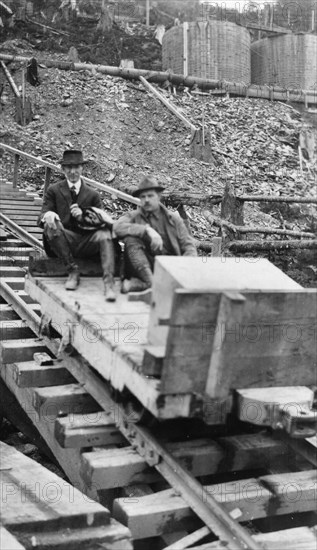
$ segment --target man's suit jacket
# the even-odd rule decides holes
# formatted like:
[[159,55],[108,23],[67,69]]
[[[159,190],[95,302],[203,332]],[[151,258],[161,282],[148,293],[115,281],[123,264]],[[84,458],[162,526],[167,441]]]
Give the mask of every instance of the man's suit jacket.
[[[67,180],[65,178],[63,181],[50,185],[47,190],[46,194],[44,198],[42,210],[37,223],[42,227],[43,226],[42,219],[45,213],[52,210],[58,214],[63,225],[67,229],[71,229],[76,231],[76,222],[70,213],[70,209],[72,202],[71,194]],[[92,206],[103,209],[102,201],[98,192],[88,186],[82,181],[80,191],[77,197],[77,204],[81,209]]]

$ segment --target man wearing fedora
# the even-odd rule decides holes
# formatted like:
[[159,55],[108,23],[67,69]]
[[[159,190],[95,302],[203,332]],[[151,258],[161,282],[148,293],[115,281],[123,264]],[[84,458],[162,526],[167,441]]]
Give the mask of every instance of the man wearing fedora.
[[183,221],[177,213],[168,210],[160,201],[161,193],[164,189],[153,176],[144,176],[138,188],[132,195],[140,198],[140,207],[133,211],[127,213],[114,223],[113,228],[115,234],[119,239],[124,239],[127,269],[127,274],[131,278],[123,280],[122,293],[133,291],[142,291],[151,287],[155,255],[197,256],[197,252],[193,239],[189,234]]
[[48,256],[61,258],[66,265],[69,274],[65,286],[66,290],[76,290],[80,281],[80,275],[78,266],[75,258],[87,258],[100,254],[105,290],[106,301],[116,301],[116,296],[114,290],[114,253],[111,230],[113,222],[110,217],[106,218],[107,223],[100,224],[95,227],[85,227],[84,220],[85,213],[90,210],[94,214],[107,216],[103,209],[102,202],[98,192],[85,184],[82,179],[83,165],[88,161],[84,161],[82,152],[77,150],[65,150],[61,163],[65,178],[60,182],[49,186],[44,198],[42,210],[39,219],[39,225],[44,227],[43,239],[45,250]]

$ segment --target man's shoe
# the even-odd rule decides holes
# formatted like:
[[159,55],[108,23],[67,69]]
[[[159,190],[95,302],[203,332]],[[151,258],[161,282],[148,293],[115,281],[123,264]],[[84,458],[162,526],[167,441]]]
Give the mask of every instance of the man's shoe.
[[74,269],[69,273],[68,278],[65,284],[65,289],[69,291],[73,291],[76,290],[79,285],[80,279],[80,273],[78,269]]
[[128,299],[129,302],[141,301],[149,305],[151,304],[152,300],[152,288],[148,288],[148,289],[142,291],[134,292],[129,292]]
[[140,279],[134,277],[130,279],[131,280],[126,279],[122,282],[121,291],[121,293],[126,294],[130,292],[141,292],[149,289],[152,286],[148,283],[144,282]]
[[116,297],[114,280],[113,276],[108,275],[110,276],[105,277],[104,280],[104,286],[105,300],[109,302],[114,302],[116,301]]

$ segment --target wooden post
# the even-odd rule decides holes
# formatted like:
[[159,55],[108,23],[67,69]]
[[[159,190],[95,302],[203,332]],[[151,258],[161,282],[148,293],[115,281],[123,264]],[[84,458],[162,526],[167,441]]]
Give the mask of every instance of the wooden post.
[[189,221],[185,208],[183,204],[180,204],[177,209],[178,212],[180,216],[183,220],[188,231],[191,236],[192,234],[192,233]]
[[20,156],[17,154],[15,154],[14,157],[14,165],[13,182],[13,188],[15,188],[17,187],[18,177],[18,173]]
[[[225,220],[230,223],[234,225],[240,226],[244,225],[243,212],[243,201],[239,200],[236,196],[234,185],[231,183],[227,182],[224,192],[223,199],[221,205],[221,219]],[[227,238],[228,236],[230,241],[233,237],[237,239],[242,238],[238,232],[234,236],[230,230],[226,229],[225,231]]]
[[189,27],[188,22],[184,22],[183,25],[183,73],[185,77],[188,76],[188,53],[189,55],[188,46],[188,33]]
[[150,0],[146,0],[146,26],[150,27]]
[[220,257],[222,253],[222,238],[220,237],[214,237],[212,240],[211,252],[211,256],[214,257]]
[[52,171],[50,167],[46,166],[45,169],[45,178],[44,183],[43,198],[44,200],[45,195],[50,183],[51,173]]

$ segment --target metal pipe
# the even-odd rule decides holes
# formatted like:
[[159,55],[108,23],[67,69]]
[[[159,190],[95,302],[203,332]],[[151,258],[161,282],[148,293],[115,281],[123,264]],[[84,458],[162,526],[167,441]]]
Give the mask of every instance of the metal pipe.
[[[137,80],[141,75],[150,82],[163,83],[168,81],[175,85],[181,85],[191,88],[195,85],[205,90],[220,89],[237,96],[241,96],[250,98],[271,99],[278,101],[288,101],[304,103],[306,94],[309,103],[317,104],[317,91],[313,90],[289,89],[279,87],[259,86],[251,84],[229,82],[220,80],[214,80],[201,78],[194,76],[186,76],[169,72],[162,72],[129,68],[131,69],[102,65],[97,65],[82,63],[62,62],[50,59],[39,59],[37,63],[45,65],[48,68],[57,68],[61,70],[67,70],[80,71],[85,70],[90,71],[94,70],[101,73],[130,80]],[[30,58],[0,53],[0,60],[9,61],[15,61],[25,63],[29,61]]]

